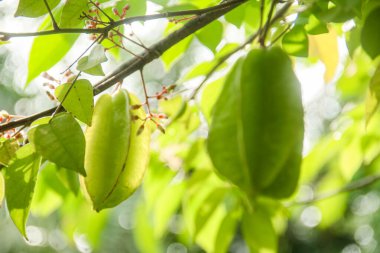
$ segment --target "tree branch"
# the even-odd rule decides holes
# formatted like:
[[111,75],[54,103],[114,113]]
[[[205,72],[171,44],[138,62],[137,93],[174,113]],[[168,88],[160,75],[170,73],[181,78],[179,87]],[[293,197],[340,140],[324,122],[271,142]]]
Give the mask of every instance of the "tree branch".
[[368,176],[356,181],[350,183],[341,188],[324,193],[318,195],[313,198],[307,200],[297,201],[286,204],[287,207],[290,207],[298,205],[305,205],[310,204],[330,198],[331,198],[342,193],[345,193],[361,189],[371,185],[379,181],[380,181],[380,174],[373,174],[375,175]]
[[117,21],[109,23],[106,27],[92,29],[80,28],[62,28],[50,30],[34,32],[17,33],[7,32],[0,32],[0,38],[6,38],[8,39],[14,37],[28,37],[43,36],[57,34],[101,34],[105,34],[109,31],[121,25],[130,24],[136,21],[146,21],[164,18],[180,16],[191,15],[200,15],[212,12],[218,10],[230,9],[230,7],[236,7],[236,4],[240,4],[248,0],[234,0],[215,6],[197,10],[189,10],[163,13],[155,14],[140,16],[136,16],[127,18]]
[[[173,46],[191,34],[192,34],[236,7],[246,2],[248,0],[233,0],[221,5],[223,8],[214,8],[206,13],[202,14],[188,22],[181,28],[172,33],[152,46],[138,57],[136,57],[124,63],[98,83],[94,85],[94,95],[98,94],[135,72],[141,69],[150,62],[159,57],[166,51]],[[0,133],[16,127],[30,125],[35,120],[42,117],[50,115],[56,110],[56,107],[24,118],[4,124],[0,125]]]

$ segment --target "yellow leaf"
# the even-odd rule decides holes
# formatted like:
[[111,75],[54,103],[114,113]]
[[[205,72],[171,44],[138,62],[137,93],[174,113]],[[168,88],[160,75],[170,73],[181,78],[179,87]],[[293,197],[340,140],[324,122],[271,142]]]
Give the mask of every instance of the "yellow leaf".
[[0,171],[0,208],[2,203],[4,196],[4,179],[2,174]]
[[331,82],[336,72],[339,62],[338,38],[335,30],[329,27],[329,32],[324,34],[313,35],[309,35],[309,56],[313,57],[317,57],[325,66],[325,70],[324,79],[326,83]]

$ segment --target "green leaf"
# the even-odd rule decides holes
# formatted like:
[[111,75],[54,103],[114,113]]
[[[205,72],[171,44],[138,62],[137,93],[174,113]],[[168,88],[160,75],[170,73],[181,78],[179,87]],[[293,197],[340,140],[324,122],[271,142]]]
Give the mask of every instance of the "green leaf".
[[32,122],[30,126],[31,126],[31,127],[40,125],[44,124],[48,124],[52,117],[50,116],[45,116],[47,117],[42,117]]
[[1,41],[0,39],[0,46],[3,45],[8,44],[11,42],[9,41]]
[[150,1],[163,6],[168,5],[166,4],[170,1],[168,0],[152,0]]
[[[99,64],[89,69],[82,71],[84,72],[91,75],[96,76],[105,76],[105,74],[101,65],[102,64]],[[86,61],[88,61],[87,56],[83,57],[78,63],[82,63]]]
[[270,219],[266,213],[259,209],[257,209],[253,212],[249,213],[245,212],[242,219],[242,230],[243,236],[251,252],[277,252],[277,236]]
[[66,187],[77,196],[79,193],[80,188],[80,184],[78,174],[73,171],[59,168],[58,171],[58,176],[59,176]]
[[39,168],[41,161],[41,157],[36,153],[31,145],[27,144],[18,150],[14,159],[10,162],[9,167],[6,168],[5,173],[6,200],[8,209],[11,217],[14,223],[24,237],[27,238],[25,227],[29,212]]
[[[300,85],[293,71],[291,62],[287,55],[279,48],[274,48],[267,50],[252,50],[246,58],[238,61],[227,78],[220,96],[216,103],[208,139],[208,148],[210,156],[218,173],[247,193],[249,197],[262,193],[271,197],[278,198],[289,197],[295,190],[299,176],[303,138],[303,109],[301,99]],[[286,184],[280,186],[287,190],[280,191],[274,183],[280,180]],[[279,178],[286,175],[284,179]]]
[[209,48],[212,52],[216,53],[216,47],[218,46],[222,39],[223,35],[223,26],[221,22],[216,20],[205,27],[198,32],[197,31],[196,36],[202,44]]
[[164,66],[168,69],[172,66],[175,61],[183,55],[190,45],[191,42],[193,38],[193,36],[188,36],[188,37],[184,39],[169,49],[170,50],[165,51],[161,58],[161,59],[164,63]]
[[[46,162],[45,165],[40,171],[36,188],[36,192],[39,187],[40,182],[45,181],[42,185],[42,187],[51,189],[52,190],[56,193],[62,197],[64,197],[69,193],[68,188],[64,185],[63,181],[58,177],[59,173],[57,165],[51,162]],[[68,171],[70,170],[66,170],[64,171]]]
[[88,8],[87,4],[88,0],[67,0],[63,8],[63,9],[59,25],[60,28],[76,28],[76,27],[80,28],[84,26],[84,20],[79,18],[83,11],[87,10]]
[[245,16],[241,14],[245,12],[245,10],[246,6],[244,4],[230,11],[224,15],[225,19],[230,23],[234,25],[239,28],[242,24],[244,20]]
[[[206,76],[212,69],[215,66],[216,62],[214,61],[210,61],[212,62],[203,62],[197,65],[188,72],[184,78],[184,81],[187,81],[194,78],[201,76]],[[228,64],[224,62],[218,67],[218,70],[220,70],[228,66]]]
[[[325,21],[327,22],[342,23],[355,17],[356,16],[361,17],[361,9],[362,1],[360,0],[335,0],[333,5],[328,7],[329,8],[322,12],[318,15],[320,19]],[[324,1],[327,5],[328,1]]]
[[365,20],[364,24],[362,28],[361,39],[361,44],[366,53],[373,59],[377,57],[380,53],[380,34],[378,30],[380,26],[380,8],[376,8],[369,14]]
[[19,146],[16,141],[12,140],[7,140],[0,142],[0,165],[2,165],[7,166],[9,162],[16,152]]
[[119,1],[116,6],[117,9],[120,10],[127,4],[129,4],[130,8],[126,13],[126,17],[130,17],[135,16],[145,15],[147,7],[147,1],[135,0],[130,0],[126,1]]
[[99,44],[96,44],[92,49],[89,55],[84,57],[79,60],[78,64],[77,69],[81,71],[87,71],[108,60],[105,54],[105,51],[103,46]]
[[350,57],[353,58],[356,50],[361,44],[360,39],[361,41],[361,30],[357,26],[352,29],[351,29],[349,33],[346,34],[346,39],[347,47]]
[[[20,0],[15,14],[15,17],[22,16],[29,17],[33,18],[41,16],[48,13],[48,10],[44,2],[44,0]],[[57,6],[60,1],[61,0],[47,0],[47,2],[51,10],[52,10]]]
[[[161,194],[156,195],[156,201],[155,206],[153,210],[154,226],[155,235],[161,237],[167,233],[171,218],[177,212],[180,207],[183,196],[185,189],[186,184],[182,182],[180,183],[170,183],[159,193]],[[162,203],[167,203],[163,206]]]
[[282,39],[282,46],[283,48],[288,54],[300,57],[307,57],[308,55],[308,38],[305,30],[303,26],[299,25],[297,25],[293,27],[291,31],[285,34]]
[[85,139],[81,128],[77,121],[68,113],[61,113],[52,118],[49,124],[41,125],[31,129],[28,134],[28,137],[35,147],[37,152],[47,159],[61,167],[76,171],[83,175],[86,175],[84,168]]
[[48,166],[54,164],[49,162],[47,165],[40,169],[40,173],[38,175],[38,179],[35,188],[33,199],[31,206],[30,212],[32,213],[34,217],[44,217],[46,218],[58,209],[62,205],[63,201],[63,196],[58,193],[49,186],[49,184],[53,184],[57,182],[57,180],[50,182],[51,178],[45,176],[46,171],[45,170]]
[[134,229],[134,233],[135,241],[136,245],[139,250],[138,252],[151,253],[164,253],[163,248],[162,241],[157,239],[154,233],[154,229],[150,221],[149,211],[143,201],[139,201],[136,205],[133,218],[136,222],[136,226]]
[[185,3],[183,4],[190,3],[194,5],[198,8],[205,8],[211,6],[216,5],[221,2],[218,0],[179,0],[180,3]]
[[[221,253],[227,252],[229,246],[235,234],[236,230],[237,222],[241,215],[240,208],[235,203],[231,203],[231,207],[226,200],[218,205],[203,225],[202,229],[196,237],[196,241],[206,252],[210,252]],[[203,205],[208,205],[208,203],[204,201]]]
[[215,104],[222,90],[225,79],[224,78],[220,78],[211,83],[206,86],[202,92],[201,99],[200,103],[201,109],[206,119],[209,124],[211,123],[211,117],[214,107]]
[[195,224],[195,237],[199,233],[215,211],[221,203],[223,203],[228,188],[224,188],[220,187],[222,188],[214,188],[200,206],[195,215],[194,226]]
[[76,34],[58,34],[56,35],[42,36],[35,38],[32,47],[29,58],[28,69],[28,75],[26,83],[26,87],[32,80],[43,72],[48,70],[55,65],[58,61],[62,59],[71,48],[74,43],[79,36]]
[[308,24],[305,25],[305,29],[309,35],[310,34],[315,35],[323,33],[329,33],[326,23],[318,19],[313,15],[310,15]]
[[218,232],[216,236],[214,247],[215,247],[215,253],[223,253],[228,251],[230,245],[233,240],[236,233],[237,224],[239,219],[240,219],[241,213],[240,215],[240,210],[227,210],[229,211],[225,218],[222,221]]
[[366,124],[367,126],[369,122],[373,115],[376,111],[379,105],[380,99],[380,65],[379,65],[376,70],[371,79],[369,86],[369,93],[366,99]]
[[[93,89],[91,84],[88,80],[80,79],[75,82],[74,84],[68,83],[58,86],[55,91],[55,95],[62,104],[65,109],[73,114],[77,118],[83,122],[90,126],[91,124],[94,105],[93,98]],[[67,93],[71,86],[73,86],[68,94]],[[65,100],[62,99],[66,96]]]

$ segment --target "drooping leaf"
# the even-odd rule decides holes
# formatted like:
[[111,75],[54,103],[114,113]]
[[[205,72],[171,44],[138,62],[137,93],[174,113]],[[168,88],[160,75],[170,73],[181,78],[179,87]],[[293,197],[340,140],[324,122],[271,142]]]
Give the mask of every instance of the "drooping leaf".
[[63,9],[59,25],[60,28],[74,28],[78,27],[79,28],[83,27],[84,23],[83,18],[82,20],[79,18],[82,12],[86,10],[88,8],[87,4],[88,0],[67,0],[63,8]]
[[7,206],[11,217],[14,223],[24,237],[27,237],[25,227],[28,216],[35,186],[38,171],[41,161],[41,157],[36,153],[31,145],[27,144],[18,150],[14,159],[12,159],[5,171],[5,181]]
[[6,140],[0,142],[0,165],[2,165],[7,166],[9,162],[14,155],[18,148],[19,147],[16,141],[12,140]]
[[208,25],[197,33],[196,32],[196,36],[202,44],[203,44],[215,53],[216,47],[218,46],[222,39],[223,35],[223,26],[221,22],[216,20]]
[[86,175],[84,168],[85,139],[81,128],[77,121],[68,113],[61,113],[52,118],[49,124],[40,125],[30,130],[28,134],[28,137],[35,147],[37,152],[47,159],[57,164],[58,166],[78,172],[83,175]]
[[[21,16],[29,17],[33,18],[41,16],[48,13],[48,10],[44,2],[44,0],[20,0],[14,17]],[[51,10],[55,7],[57,6],[60,1],[61,0],[47,0],[47,2]]]
[[285,34],[282,39],[282,46],[283,48],[288,54],[300,57],[307,57],[308,55],[308,38],[305,30],[303,26],[299,25],[297,25],[293,27],[291,31]]
[[[70,112],[76,117],[80,120],[88,125],[91,125],[92,116],[93,112],[94,105],[93,98],[93,91],[91,83],[87,80],[83,79],[79,79],[74,84],[68,83],[58,86],[55,91],[55,95],[65,109]],[[67,93],[70,88],[69,94]],[[70,89],[71,85],[73,87]],[[66,99],[63,101],[64,97]]]
[[[292,69],[291,61],[285,53],[278,48],[266,50],[253,50],[246,58],[238,61],[227,78],[224,87],[215,107],[209,134],[208,145],[209,154],[218,173],[247,193],[249,197],[261,193],[276,198],[282,198],[290,196],[296,188],[300,170],[303,135],[303,111],[300,90],[300,85]],[[279,191],[275,183],[279,180],[283,181],[286,190]]]
[[363,48],[369,56],[373,59],[377,57],[380,53],[380,34],[378,30],[380,26],[380,8],[375,8],[377,9],[372,10],[365,20],[364,24],[362,28],[361,37],[361,44]]
[[251,252],[277,252],[277,236],[270,219],[266,213],[259,209],[252,212],[245,212],[242,219],[242,230],[243,236]]

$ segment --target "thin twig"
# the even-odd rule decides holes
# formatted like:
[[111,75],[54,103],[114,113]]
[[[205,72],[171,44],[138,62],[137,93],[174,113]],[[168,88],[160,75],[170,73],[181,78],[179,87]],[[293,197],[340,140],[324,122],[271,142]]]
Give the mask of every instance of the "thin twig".
[[274,45],[288,30],[289,32],[289,30],[291,27],[291,25],[289,25],[283,30],[285,31],[283,31],[275,38],[271,41],[270,46]]
[[346,185],[341,188],[324,193],[320,194],[313,198],[306,200],[304,200],[292,202],[285,204],[285,206],[290,207],[298,205],[306,205],[310,204],[330,198],[334,197],[340,194],[349,192],[361,189],[371,185],[379,181],[380,181],[380,174],[376,174],[374,175],[368,176],[358,180],[350,183]]
[[77,28],[61,28],[58,30],[50,30],[34,32],[15,33],[9,32],[0,32],[0,37],[8,38],[17,37],[28,37],[43,36],[57,34],[98,34],[105,33],[121,25],[130,24],[136,21],[146,21],[164,18],[180,16],[193,15],[197,15],[199,16],[203,14],[210,13],[217,11],[221,11],[226,9],[230,10],[229,9],[247,1],[248,0],[235,0],[226,3],[211,7],[202,9],[182,11],[161,13],[148,15],[129,17],[112,23],[107,26],[99,28],[90,29],[84,28],[85,29]]
[[22,130],[26,128],[26,126],[22,126],[21,128],[17,130],[14,134],[12,134],[11,138],[12,136],[12,138],[19,134]]
[[113,40],[109,38],[106,39],[110,40],[114,45],[114,46],[118,47],[124,50],[135,57],[141,58],[142,57],[134,53],[130,50],[126,48],[122,42],[120,43],[122,44],[120,44]]
[[53,26],[53,29],[56,31],[60,29],[55,19],[51,10],[47,1],[48,0],[44,0],[45,5],[51,18]]
[[129,24],[129,26],[131,30],[131,31],[130,35],[136,37],[136,38],[139,42],[142,46],[143,45],[144,48],[146,46],[144,44],[136,34],[134,31],[133,26],[132,28],[132,24]]
[[143,46],[143,42],[142,44],[140,40],[139,39],[140,43],[133,40],[119,31],[115,29],[112,29],[112,31],[116,32],[116,34],[129,41],[134,44],[139,46],[147,50],[148,49],[144,44]]
[[140,69],[140,75],[142,83],[145,99],[145,104],[147,108],[148,114],[150,117],[151,115],[151,113],[149,101],[149,96],[147,92],[146,84],[144,79],[143,70],[144,69]]
[[[259,42],[262,47],[265,47],[265,40],[270,27],[270,26],[271,25],[266,25],[263,30],[260,36]],[[278,2],[278,0],[272,0],[272,3],[268,14],[267,21],[266,23],[269,24],[271,21],[272,17],[275,7]]]
[[261,0],[260,5],[260,19],[259,26],[259,30],[261,30],[263,25],[264,13],[265,0]]

